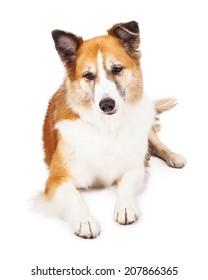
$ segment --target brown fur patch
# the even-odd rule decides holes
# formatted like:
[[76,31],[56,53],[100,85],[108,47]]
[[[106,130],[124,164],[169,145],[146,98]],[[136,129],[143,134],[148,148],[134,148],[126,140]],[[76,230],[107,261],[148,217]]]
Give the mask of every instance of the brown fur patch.
[[67,181],[70,177],[69,171],[68,171],[67,167],[67,163],[65,159],[64,152],[64,143],[59,134],[57,134],[58,142],[58,144],[54,153],[50,164],[50,169],[49,167],[50,173],[47,182],[46,181],[45,193],[47,196],[51,196],[54,192],[58,186]]
[[131,70],[134,66],[134,65],[138,63],[137,60],[133,60],[127,53],[116,38],[112,36],[106,35],[104,36],[100,36],[84,41],[82,45],[80,47],[77,54],[77,58],[75,70],[75,79],[79,81],[82,77],[84,69],[85,66],[86,68],[86,64],[92,64],[96,66],[97,64],[97,55],[99,50],[102,54],[104,62],[105,63],[107,59],[117,60],[127,68]]
[[80,117],[75,113],[68,107],[67,106],[67,92],[65,83],[64,83],[55,94],[51,99],[49,102],[48,108],[45,119],[43,127],[43,143],[45,155],[45,161],[48,166],[49,166],[52,160],[53,155],[56,149],[58,141],[57,136],[57,131],[54,126],[58,121],[66,119],[72,120],[76,120]]

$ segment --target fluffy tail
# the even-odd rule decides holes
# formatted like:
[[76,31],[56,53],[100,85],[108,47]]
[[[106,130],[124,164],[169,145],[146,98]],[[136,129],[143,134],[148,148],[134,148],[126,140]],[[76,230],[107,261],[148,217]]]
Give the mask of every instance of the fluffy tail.
[[44,215],[42,216],[51,217],[62,218],[63,214],[60,209],[61,209],[60,204],[59,206],[55,199],[51,200],[46,197],[44,193],[40,192],[35,195],[34,196],[32,199],[32,209],[34,213]]
[[155,101],[155,107],[157,115],[158,115],[173,108],[173,107],[177,105],[177,100],[173,98],[165,98],[163,99],[162,99]]

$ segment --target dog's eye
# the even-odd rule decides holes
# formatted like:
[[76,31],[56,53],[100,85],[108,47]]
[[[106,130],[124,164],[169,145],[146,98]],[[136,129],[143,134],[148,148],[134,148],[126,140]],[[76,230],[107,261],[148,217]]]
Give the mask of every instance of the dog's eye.
[[90,72],[87,72],[83,74],[83,77],[88,80],[91,81],[95,79],[95,75],[94,74]]
[[120,74],[118,73],[122,72],[123,68],[122,66],[118,66],[114,65],[112,69],[112,74],[115,75]]

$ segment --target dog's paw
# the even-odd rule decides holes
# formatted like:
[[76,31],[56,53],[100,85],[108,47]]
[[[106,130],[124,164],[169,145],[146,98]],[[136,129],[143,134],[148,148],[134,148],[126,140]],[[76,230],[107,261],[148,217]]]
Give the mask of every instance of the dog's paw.
[[87,238],[88,239],[97,237],[100,233],[100,227],[99,223],[93,216],[89,215],[88,217],[84,218],[81,219],[77,221],[74,225],[74,233],[78,236],[83,238]]
[[120,224],[125,225],[130,224],[136,221],[137,220],[139,215],[138,210],[135,204],[131,202],[117,202],[115,207],[114,216],[115,221],[116,221]]
[[175,168],[183,168],[185,166],[186,162],[185,158],[181,155],[177,153],[172,153],[168,156],[167,160],[167,164],[172,167]]

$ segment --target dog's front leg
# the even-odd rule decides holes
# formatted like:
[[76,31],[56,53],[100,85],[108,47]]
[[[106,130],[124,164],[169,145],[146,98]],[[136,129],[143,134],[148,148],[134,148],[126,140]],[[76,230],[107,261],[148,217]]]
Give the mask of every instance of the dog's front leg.
[[132,223],[138,219],[138,210],[137,205],[136,198],[138,194],[143,188],[144,181],[145,169],[143,165],[142,165],[138,168],[137,168],[127,171],[123,176],[120,181],[118,185],[117,192],[117,197],[114,214],[114,219],[119,223],[124,225]]
[[81,196],[79,191],[75,187],[72,182],[68,181],[60,185],[59,185],[53,196],[50,200],[51,200],[52,207],[56,210],[59,217],[69,223],[73,230],[75,234],[81,237],[86,238],[94,238],[99,235],[100,231],[100,227],[98,222],[90,213],[89,209],[87,205]]
[[43,194],[43,198],[41,202],[44,202],[44,207],[49,214],[53,214],[64,220],[70,224],[75,234],[81,237],[86,238],[95,238],[100,232],[100,227],[97,221],[90,213],[88,206],[82,198],[80,192],[76,188],[75,179],[70,172],[70,170],[67,159],[63,151],[67,151],[66,146],[64,142],[60,140],[50,165],[50,173],[48,179],[46,183],[45,193]]

